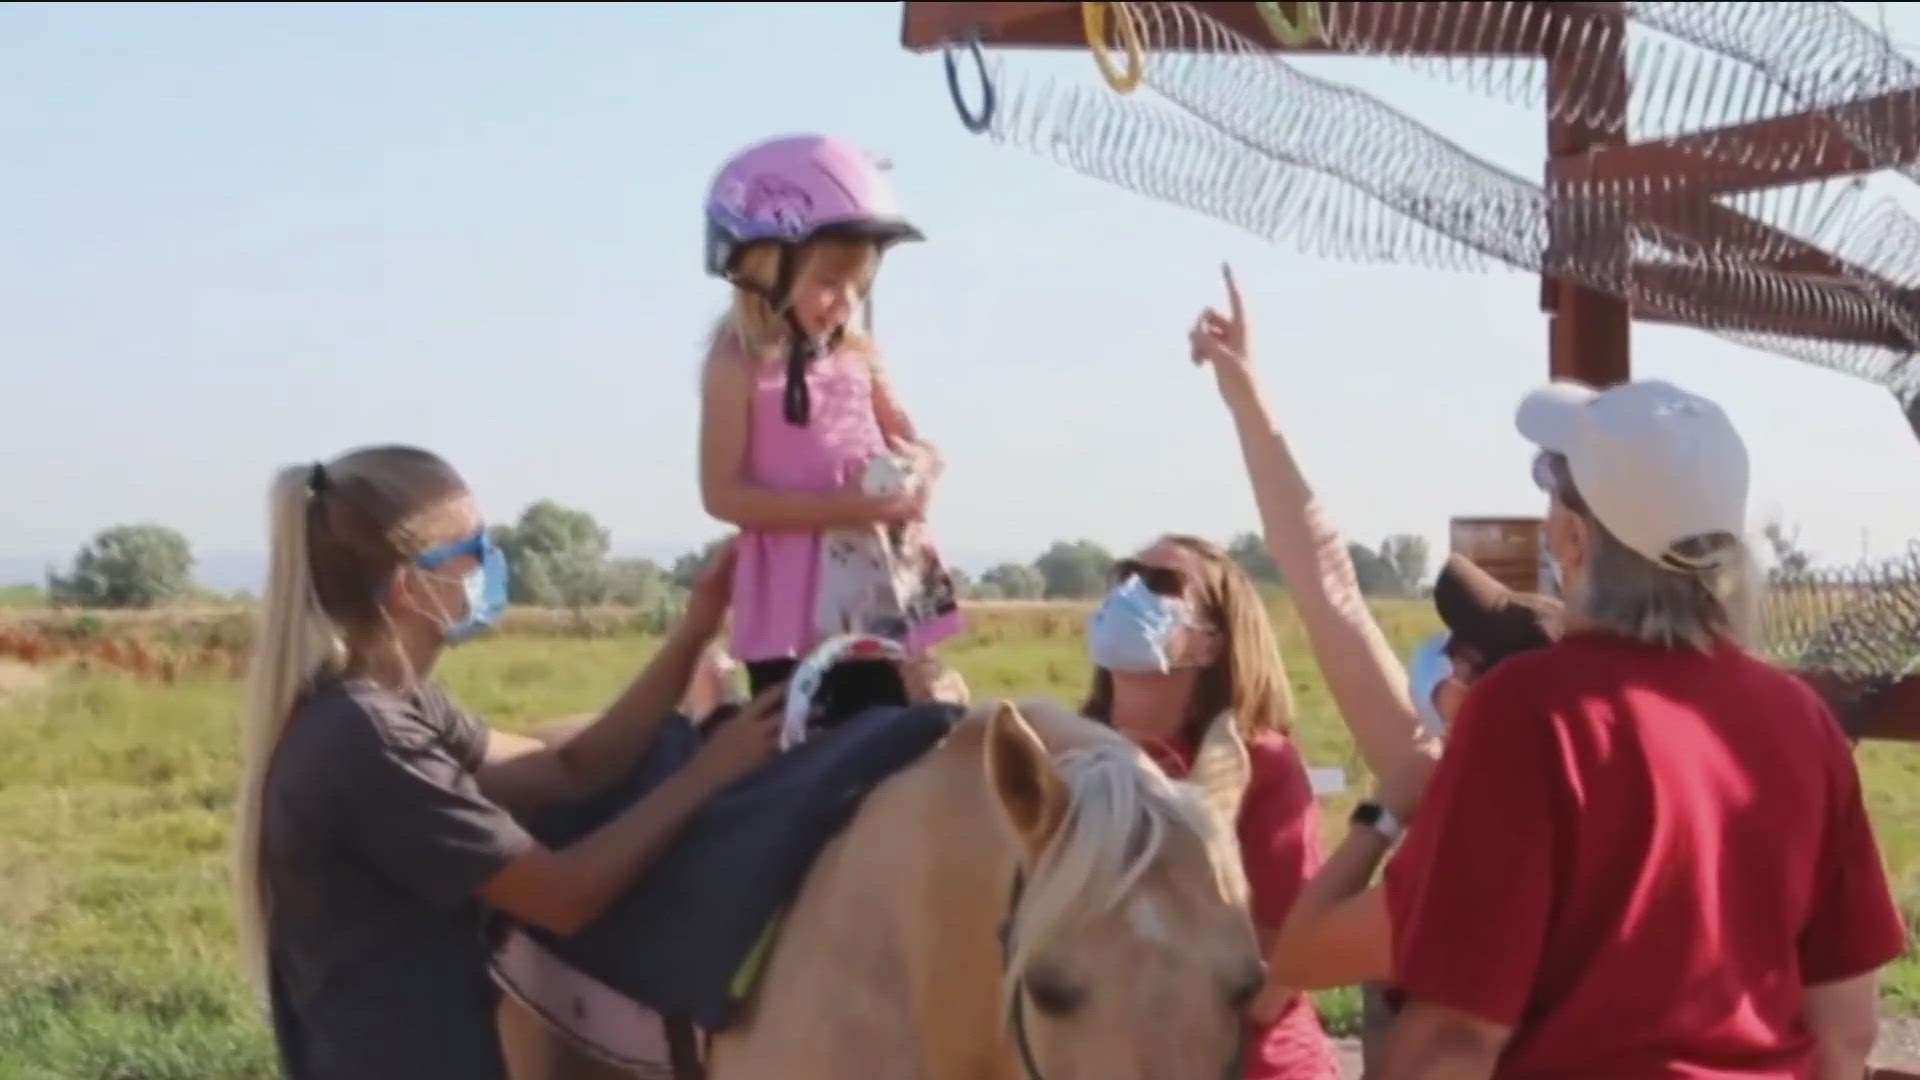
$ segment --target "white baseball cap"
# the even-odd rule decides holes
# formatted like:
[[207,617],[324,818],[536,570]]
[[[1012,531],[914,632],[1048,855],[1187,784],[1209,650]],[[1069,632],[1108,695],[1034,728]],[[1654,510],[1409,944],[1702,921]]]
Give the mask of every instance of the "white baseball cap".
[[1661,380],[1623,383],[1601,391],[1573,382],[1556,382],[1531,392],[1519,403],[1515,423],[1525,439],[1566,459],[1575,488],[1595,517],[1617,539],[1654,563],[1678,572],[1701,572],[1717,568],[1732,553],[1722,550],[1704,556],[1678,550],[1683,541],[1718,533],[1744,535],[1750,466],[1744,442],[1720,406]]

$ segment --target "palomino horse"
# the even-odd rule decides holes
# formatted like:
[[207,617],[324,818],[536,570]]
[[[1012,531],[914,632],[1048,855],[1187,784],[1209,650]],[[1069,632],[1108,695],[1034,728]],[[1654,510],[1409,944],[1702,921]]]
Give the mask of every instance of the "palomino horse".
[[[785,919],[747,1012],[711,1042],[710,1080],[1057,1080],[1238,1077],[1244,1009],[1263,981],[1230,823],[1245,779],[1245,752],[1224,719],[1207,738],[1192,784],[1172,782],[1120,734],[1055,705],[1002,705],[970,714],[940,746],[872,791],[844,832],[822,852]],[[620,1077],[561,1048],[531,1018],[508,1005],[502,1022],[516,1080]]]

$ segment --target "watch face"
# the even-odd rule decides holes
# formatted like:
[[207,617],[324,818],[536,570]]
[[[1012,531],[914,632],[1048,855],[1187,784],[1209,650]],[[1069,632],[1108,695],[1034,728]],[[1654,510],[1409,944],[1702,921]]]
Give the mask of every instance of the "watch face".
[[1382,814],[1382,808],[1379,804],[1368,802],[1363,802],[1356,805],[1352,814],[1352,820],[1356,823],[1371,826],[1378,823]]

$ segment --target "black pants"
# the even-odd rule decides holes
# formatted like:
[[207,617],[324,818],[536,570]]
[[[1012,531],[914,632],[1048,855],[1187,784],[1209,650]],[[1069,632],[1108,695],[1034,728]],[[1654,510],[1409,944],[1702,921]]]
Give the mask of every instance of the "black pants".
[[[816,704],[827,718],[844,718],[876,705],[903,705],[907,703],[907,692],[900,674],[892,663],[882,660],[856,660],[841,664],[832,669],[823,680]],[[789,658],[746,662],[750,695],[757,697],[764,690],[790,677],[798,662]]]

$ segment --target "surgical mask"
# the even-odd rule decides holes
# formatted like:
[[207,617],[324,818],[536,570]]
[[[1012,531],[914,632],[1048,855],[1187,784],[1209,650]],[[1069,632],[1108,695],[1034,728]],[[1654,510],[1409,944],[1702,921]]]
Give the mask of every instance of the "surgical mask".
[[1087,634],[1091,663],[1108,671],[1133,674],[1168,673],[1175,665],[1167,652],[1174,633],[1189,621],[1188,607],[1183,600],[1154,593],[1135,575],[1111,591],[1093,617]]
[[463,574],[461,579],[466,606],[462,617],[448,622],[442,629],[446,644],[456,645],[471,639],[496,624],[507,603],[508,568],[502,553],[484,527],[471,537],[433,549],[415,558],[415,566],[431,572],[453,559],[469,555],[478,559],[478,564]]

